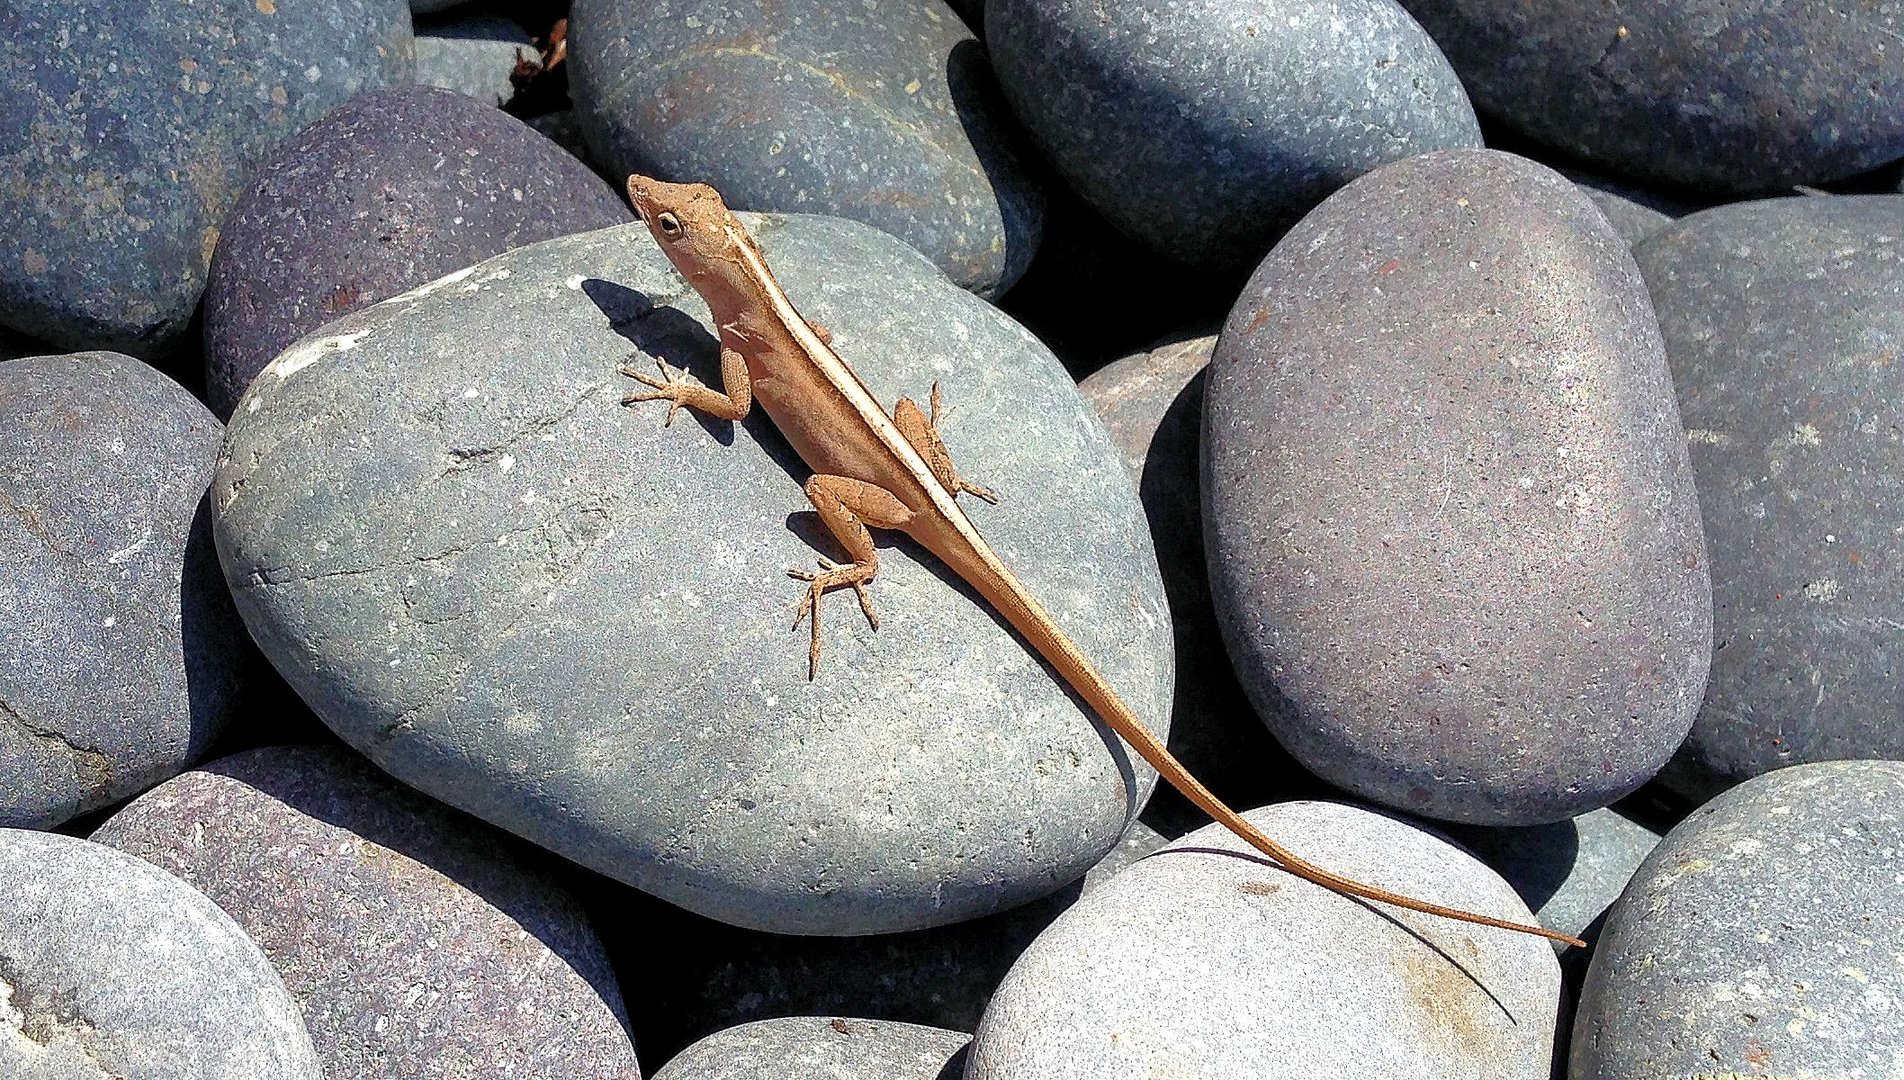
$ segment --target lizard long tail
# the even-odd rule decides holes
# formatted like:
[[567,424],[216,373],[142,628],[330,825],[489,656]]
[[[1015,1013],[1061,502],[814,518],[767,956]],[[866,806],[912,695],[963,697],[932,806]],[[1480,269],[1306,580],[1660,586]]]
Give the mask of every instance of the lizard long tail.
[[943,545],[930,542],[938,537],[919,538],[971,583],[1085,700],[1106,723],[1168,782],[1205,813],[1293,874],[1332,891],[1445,918],[1540,936],[1581,948],[1585,942],[1560,932],[1420,900],[1356,881],[1314,865],[1281,846],[1225,804],[1189,772],[1156,736],[1148,730],[1075,644],[993,553],[956,540]]

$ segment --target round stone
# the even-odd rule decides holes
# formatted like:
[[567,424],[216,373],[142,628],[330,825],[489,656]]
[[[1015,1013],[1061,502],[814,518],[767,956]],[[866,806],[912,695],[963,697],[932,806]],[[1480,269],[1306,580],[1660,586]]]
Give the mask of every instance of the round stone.
[[[1080,900],[1031,945],[1000,986],[978,1028],[965,1080],[1149,1077],[1184,1072],[1214,1080],[1325,1076],[1414,1080],[1425,1075],[1548,1078],[1560,989],[1558,962],[1543,938],[1428,916],[1340,896],[1268,865],[1215,824],[1183,837]],[[1394,818],[1341,804],[1297,801],[1252,811],[1245,817],[1310,860],[1358,880],[1425,899],[1518,920],[1531,918],[1505,881],[1458,848]]]
[[1631,246],[1673,221],[1696,211],[1700,207],[1615,180],[1566,168],[1557,168],[1560,173],[1576,183],[1616,230]]
[[416,22],[415,31],[416,77],[419,84],[459,92],[487,106],[500,106],[516,95],[511,76],[519,60],[540,56],[531,38],[516,22],[502,16],[483,14],[454,14],[443,18]]
[[156,867],[97,843],[55,834],[0,828],[0,974],[0,1077],[44,1080],[318,1080],[322,1073],[297,1007],[258,946],[212,901]]
[[1711,596],[1691,471],[1652,307],[1625,243],[1569,181],[1527,160],[1488,150],[1422,155],[1378,170],[1340,191],[1291,232],[1257,270],[1228,319],[1212,363],[1205,419],[1205,519],[1215,604],[1243,685],[1286,747],[1311,770],[1347,790],[1414,813],[1479,824],[1532,825],[1571,817],[1627,795],[1662,767],[1697,712],[1710,652]]
[[[882,617],[875,635],[847,593],[827,598],[823,663],[809,680],[806,630],[792,627],[800,587],[786,572],[841,553],[801,494],[806,472],[762,411],[738,425],[694,415],[664,427],[665,404],[622,405],[634,382],[617,369],[652,371],[657,357],[718,383],[718,350],[708,313],[638,224],[531,244],[335,322],[274,360],[238,406],[214,487],[220,553],[252,635],[328,726],[403,781],[594,869],[715,919],[784,933],[873,934],[957,921],[1025,902],[1077,878],[1113,844],[1154,780],[995,615],[909,544],[884,547],[868,599]],[[849,221],[745,216],[794,303],[824,326],[882,403],[944,383],[943,434],[960,471],[1000,493],[998,506],[963,500],[977,527],[1155,731],[1165,733],[1172,669],[1163,592],[1135,495],[1106,433],[1057,361],[1028,334],[894,239]]]
[[1260,258],[1280,234],[1331,191],[1377,165],[1430,150],[1482,146],[1480,130],[1460,82],[1427,34],[1392,0],[1190,0],[1167,5],[1086,0],[992,0],[986,6],[986,40],[1006,96],[1039,148],[1076,191],[1118,228],[1185,263],[1249,264]]
[[262,947],[307,1017],[311,1039],[327,1076],[575,1078],[579,1080],[640,1080],[622,1005],[606,956],[578,904],[512,840],[397,785],[345,748],[266,747],[219,760],[164,783],[115,813],[91,838],[155,864],[209,896]]
[[1401,0],[1448,54],[1478,106],[1533,138],[1620,175],[1720,192],[1747,193],[1845,178],[1904,156],[1904,113],[1896,106],[1904,91],[1904,6],[1891,0],[1829,0],[1800,4],[1729,0],[1625,0],[1616,6],[1561,0]]
[[138,360],[112,353],[81,353],[0,361],[0,825],[44,829],[139,792],[196,761],[231,720],[248,648],[217,564],[205,495],[223,426],[178,385]]
[[1634,251],[1654,295],[1697,476],[1714,579],[1715,652],[1703,710],[1662,781],[1695,802],[1769,769],[1810,760],[1904,757],[1904,573],[1904,284],[1904,196],[1823,196],[1740,203],[1696,214],[1650,238]]
[[636,172],[671,180],[709,182],[736,208],[828,214],[863,222],[907,241],[961,285],[987,297],[1000,295],[1022,274],[1039,240],[1044,198],[1012,154],[1013,133],[983,49],[945,0],[805,0],[797,5],[754,0],[669,0],[633,5],[614,0],[576,0],[569,21],[571,92],[594,156],[618,176]]
[[523,244],[634,220],[621,196],[575,159],[510,115],[461,95],[435,88],[405,87],[361,95],[288,141],[257,173],[226,222],[211,268],[205,306],[205,346],[210,404],[226,417],[253,377],[285,346],[334,318]]
[[936,1080],[958,1076],[970,1035],[915,1024],[836,1017],[788,1016],[730,1028],[703,1039],[671,1060],[655,1075],[654,1080],[772,1080],[792,1076],[845,1080]]
[[68,349],[111,348],[146,357],[178,345],[198,304],[221,221],[252,173],[278,143],[361,90],[412,81],[411,23],[403,0],[327,0],[323,3],[211,0],[188,4],[13,0],[0,10],[0,323]]
[[1573,1080],[1620,1080],[1637,1076],[1881,1076],[1904,1054],[1904,1033],[1894,1020],[1904,991],[1904,910],[1896,890],[1899,851],[1904,844],[1904,762],[1817,762],[1767,774],[1730,789],[1674,828],[1644,862],[1609,918],[1588,972],[1575,1024],[1570,1073]]

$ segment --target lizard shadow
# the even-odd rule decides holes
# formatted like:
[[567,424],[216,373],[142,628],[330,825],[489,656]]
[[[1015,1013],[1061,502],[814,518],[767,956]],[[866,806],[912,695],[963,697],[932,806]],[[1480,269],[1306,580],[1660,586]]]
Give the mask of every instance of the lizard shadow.
[[[722,386],[719,339],[694,317],[676,306],[659,304],[648,294],[605,279],[591,278],[581,281],[580,289],[602,313],[612,330],[635,346],[641,354],[691,374],[699,383],[716,389]],[[798,460],[778,434],[763,439],[762,433],[770,429],[757,410],[741,422],[758,440],[779,465]],[[683,410],[722,446],[732,447],[734,423],[691,409]],[[641,357],[633,357],[629,365],[639,370],[644,367]],[[646,389],[631,378],[626,383],[632,391]]]

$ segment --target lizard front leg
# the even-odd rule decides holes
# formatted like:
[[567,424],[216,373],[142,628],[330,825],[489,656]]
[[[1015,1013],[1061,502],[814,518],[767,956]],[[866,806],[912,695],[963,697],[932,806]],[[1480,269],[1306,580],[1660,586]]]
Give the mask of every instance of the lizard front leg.
[[935,381],[930,394],[930,417],[926,415],[912,399],[901,397],[894,407],[894,422],[907,442],[919,453],[940,483],[955,495],[968,492],[989,503],[997,503],[998,497],[995,492],[970,482],[956,472],[939,431],[941,404],[940,384]]
[[858,479],[835,475],[816,474],[808,479],[804,491],[825,525],[854,561],[848,566],[820,559],[821,571],[788,570],[790,576],[810,583],[806,596],[802,599],[793,625],[797,628],[810,612],[812,633],[809,660],[809,679],[815,677],[821,649],[820,599],[828,589],[850,585],[855,591],[862,611],[874,631],[879,624],[864,587],[877,573],[877,553],[868,527],[899,529],[911,521],[914,513],[887,489]]
[[652,400],[666,400],[671,403],[663,426],[670,426],[677,412],[686,406],[729,421],[740,421],[750,412],[752,401],[752,380],[744,358],[738,351],[724,346],[722,350],[722,392],[682,380],[683,370],[670,368],[663,360],[656,360],[662,374],[658,379],[629,365],[620,368],[620,373],[656,389],[649,391],[632,391],[623,397],[623,405]]

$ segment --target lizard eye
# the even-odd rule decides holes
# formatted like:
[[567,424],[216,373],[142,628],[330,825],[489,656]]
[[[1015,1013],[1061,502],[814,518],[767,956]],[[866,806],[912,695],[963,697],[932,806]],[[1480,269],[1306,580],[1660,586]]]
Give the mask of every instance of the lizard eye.
[[678,238],[685,230],[679,219],[673,214],[669,212],[662,212],[656,216],[656,223],[663,235],[670,239]]

